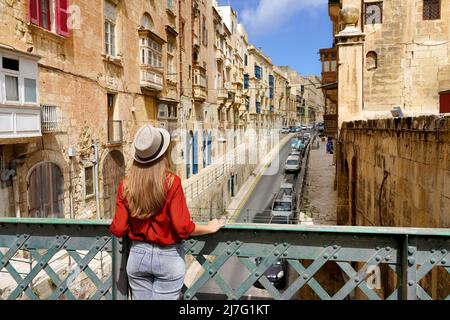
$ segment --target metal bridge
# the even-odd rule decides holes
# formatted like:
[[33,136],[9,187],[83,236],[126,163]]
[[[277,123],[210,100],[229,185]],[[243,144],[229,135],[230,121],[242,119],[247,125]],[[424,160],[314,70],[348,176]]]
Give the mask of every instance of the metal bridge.
[[[448,278],[450,271],[450,229],[438,229],[355,227],[236,224],[227,226],[217,234],[189,239],[183,243],[188,264],[198,266],[195,275],[188,273],[183,291],[185,300],[199,299],[206,284],[213,282],[225,299],[244,299],[257,280],[262,284],[268,297],[275,299],[298,299],[300,290],[308,286],[317,299],[351,299],[357,290],[364,299],[380,300],[417,299],[450,299]],[[129,299],[125,268],[127,247],[123,240],[112,237],[108,230],[109,221],[52,220],[48,219],[9,219],[0,219],[0,286],[3,285],[0,295],[3,299],[120,299]],[[284,290],[278,290],[263,274],[279,258],[285,259],[296,275]],[[333,262],[342,274],[342,286],[330,293],[317,277],[321,271],[328,278],[326,266]],[[242,281],[236,286],[224,280],[223,272],[229,259],[238,259],[244,269]],[[367,281],[375,267],[388,273],[390,292],[374,287]],[[29,267],[26,271],[20,265],[20,257],[28,257],[30,261]],[[255,264],[254,259],[262,256],[261,263]],[[81,295],[80,288],[88,291]],[[9,288],[3,287],[6,282],[10,284]]]

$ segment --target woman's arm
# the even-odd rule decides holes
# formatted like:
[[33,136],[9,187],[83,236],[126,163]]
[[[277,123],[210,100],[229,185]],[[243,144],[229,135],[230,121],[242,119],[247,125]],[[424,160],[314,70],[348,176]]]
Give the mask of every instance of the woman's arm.
[[169,210],[169,213],[171,217],[171,222],[172,226],[181,239],[186,239],[192,236],[199,236],[213,233],[217,231],[225,225],[217,219],[209,222],[208,225],[198,225],[192,221],[189,210],[187,206],[186,200],[181,184],[181,180],[177,177],[174,181],[174,185],[173,187],[175,190],[173,194]]
[[115,237],[121,238],[128,234],[129,230],[129,215],[126,206],[122,197],[123,186],[123,182],[121,182],[118,189],[118,196],[117,194],[115,213],[113,220],[110,227],[110,231]]
[[216,219],[209,221],[208,225],[200,225],[196,224],[196,226],[194,230],[191,234],[191,236],[200,236],[214,233],[221,229],[225,224],[224,222],[217,219]]

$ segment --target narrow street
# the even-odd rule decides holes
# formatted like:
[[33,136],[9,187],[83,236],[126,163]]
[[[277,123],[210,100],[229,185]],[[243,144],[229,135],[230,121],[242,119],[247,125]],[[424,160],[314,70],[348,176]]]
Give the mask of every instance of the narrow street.
[[[298,186],[301,182],[296,179],[304,174],[286,174],[284,168],[284,164],[291,151],[291,138],[282,148],[270,165],[259,178],[259,180],[242,208],[239,218],[237,220],[238,223],[270,223],[271,219],[270,208],[274,197],[279,190],[281,182],[286,178],[293,181]],[[246,279],[250,274],[249,270],[237,258],[231,257],[221,269],[219,274],[232,289],[238,288]],[[197,294],[200,299],[222,299],[227,298],[217,286],[214,280],[210,279],[207,284],[203,286],[201,294]],[[246,293],[243,297],[245,299],[270,299],[271,297],[265,289],[260,289],[253,286]],[[287,286],[294,281],[298,275],[290,266],[287,266]],[[308,132],[312,135],[313,131],[309,130],[305,132]]]

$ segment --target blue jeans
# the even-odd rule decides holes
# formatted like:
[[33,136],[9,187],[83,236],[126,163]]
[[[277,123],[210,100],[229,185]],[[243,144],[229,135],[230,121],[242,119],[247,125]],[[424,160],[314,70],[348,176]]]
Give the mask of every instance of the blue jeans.
[[185,253],[180,244],[168,247],[164,247],[153,244],[141,242],[133,242],[127,263],[127,271],[129,283],[132,291],[132,300],[177,300],[181,298],[181,290],[183,286],[185,275]]

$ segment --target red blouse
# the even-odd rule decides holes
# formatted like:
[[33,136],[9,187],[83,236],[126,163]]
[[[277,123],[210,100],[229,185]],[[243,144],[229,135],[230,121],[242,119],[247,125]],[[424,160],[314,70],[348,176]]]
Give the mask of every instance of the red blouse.
[[148,242],[164,246],[172,245],[180,243],[183,239],[187,239],[195,229],[195,225],[190,216],[183,190],[181,184],[181,180],[178,176],[174,176],[173,184],[167,195],[166,202],[161,212],[146,220],[131,217],[128,211],[126,200],[122,198],[123,180],[120,184],[117,197],[115,215],[110,228],[111,233],[115,236],[119,238],[126,236],[133,241],[139,241]]

